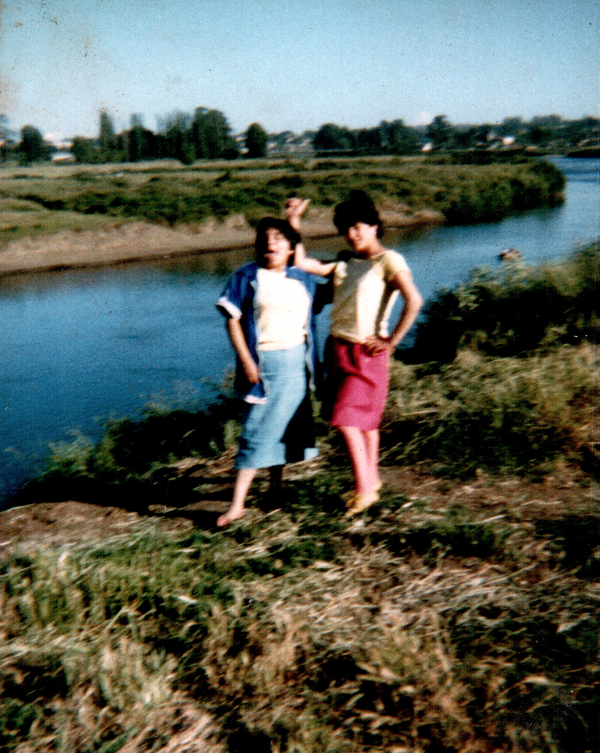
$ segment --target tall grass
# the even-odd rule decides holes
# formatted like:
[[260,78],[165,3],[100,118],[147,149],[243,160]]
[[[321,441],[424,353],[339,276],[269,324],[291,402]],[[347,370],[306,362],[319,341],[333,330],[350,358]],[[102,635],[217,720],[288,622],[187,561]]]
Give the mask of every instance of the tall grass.
[[[595,541],[577,545],[578,532],[592,521],[580,519],[565,530],[524,521],[509,507],[488,521],[485,511],[430,508],[427,502],[390,495],[362,521],[349,524],[327,508],[327,476],[299,483],[300,500],[283,513],[249,517],[225,533],[200,531],[167,535],[156,521],[145,521],[136,532],[95,545],[23,550],[0,565],[0,628],[4,637],[0,652],[0,745],[8,749],[43,751],[140,751],[229,750],[320,752],[401,750],[578,753],[595,750],[597,705],[593,569]],[[575,544],[577,559],[563,556]]]
[[460,350],[452,363],[440,367],[396,365],[392,378],[393,387],[383,426],[383,440],[387,461],[425,460],[438,469],[468,477],[480,468],[496,472],[523,472],[536,475],[548,473],[557,460],[580,463],[584,444],[597,440],[594,433],[600,387],[599,373],[600,358],[596,350],[588,345],[564,346],[550,353],[518,358],[491,358],[471,350]]

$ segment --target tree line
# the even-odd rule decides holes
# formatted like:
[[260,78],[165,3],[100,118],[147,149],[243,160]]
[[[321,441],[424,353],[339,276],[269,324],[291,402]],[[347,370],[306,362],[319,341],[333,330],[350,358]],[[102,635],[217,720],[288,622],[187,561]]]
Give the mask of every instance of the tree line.
[[[575,120],[565,120],[559,115],[536,116],[530,122],[518,117],[505,118],[501,123],[487,123],[476,125],[454,125],[443,115],[437,115],[428,126],[410,126],[398,119],[369,128],[352,129],[328,122],[315,131],[307,131],[299,136],[289,131],[269,135],[259,123],[252,123],[243,134],[234,135],[226,117],[220,110],[198,107],[192,114],[176,111],[158,119],[156,132],[146,128],[140,115],[132,114],[129,128],[116,134],[111,114],[104,110],[99,113],[99,132],[96,138],[77,136],[73,138],[70,150],[73,159],[80,163],[135,162],[146,160],[175,159],[186,165],[202,159],[228,159],[265,157],[269,154],[290,154],[309,151],[321,156],[353,156],[408,155],[423,151],[448,152],[471,150],[518,149],[528,147],[563,152],[580,147],[599,147],[600,119],[591,116]],[[21,164],[44,161],[52,157],[53,147],[45,142],[36,126],[26,125],[21,129],[19,142],[13,138],[6,115],[0,114],[0,159],[4,161],[18,159]]]

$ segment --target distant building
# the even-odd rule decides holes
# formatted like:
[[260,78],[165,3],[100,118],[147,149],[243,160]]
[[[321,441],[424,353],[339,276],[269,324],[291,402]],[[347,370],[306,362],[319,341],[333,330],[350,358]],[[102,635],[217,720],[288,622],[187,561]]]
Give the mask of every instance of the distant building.
[[55,163],[67,163],[76,161],[74,156],[71,151],[73,145],[73,141],[62,138],[60,135],[50,134],[46,134],[44,137],[44,142],[51,147],[52,151],[51,157],[51,161]]
[[76,161],[74,156],[72,152],[62,151],[57,151],[52,154],[51,158],[52,162],[57,163],[70,163]]

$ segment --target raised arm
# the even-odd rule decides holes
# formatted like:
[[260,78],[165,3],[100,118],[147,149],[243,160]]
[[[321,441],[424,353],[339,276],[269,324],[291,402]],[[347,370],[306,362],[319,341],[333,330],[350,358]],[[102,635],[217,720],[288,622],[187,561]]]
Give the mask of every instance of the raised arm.
[[[329,263],[322,262],[316,259],[307,257],[305,249],[302,243],[296,245],[294,260],[294,265],[305,271],[318,276],[326,277],[332,274],[335,268],[335,262]],[[285,206],[285,214],[286,218],[292,227],[299,233],[301,225],[301,218],[311,199],[301,199],[297,197],[292,197],[287,200]]]

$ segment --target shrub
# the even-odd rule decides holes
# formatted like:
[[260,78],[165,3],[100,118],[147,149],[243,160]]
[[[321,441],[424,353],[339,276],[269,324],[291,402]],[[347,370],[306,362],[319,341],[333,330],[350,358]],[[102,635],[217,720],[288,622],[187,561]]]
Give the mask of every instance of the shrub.
[[450,290],[445,289],[436,294],[426,305],[416,334],[415,355],[422,360],[451,361],[459,347],[471,347],[492,355],[512,356],[539,348],[584,341],[596,342],[600,333],[600,317],[597,290],[600,262],[600,240],[577,251],[567,261],[530,267],[518,262],[504,263],[498,270],[482,269],[473,271],[467,281]]
[[591,427],[599,392],[597,353],[588,346],[564,347],[548,355],[533,355],[527,358],[490,358],[472,351],[460,350],[454,362],[439,368],[399,366],[392,382],[394,386],[385,418],[382,440],[388,461],[425,459],[442,465],[460,475],[470,476],[479,468],[539,473],[550,463],[563,456],[578,461],[581,446],[588,437],[585,427]]

